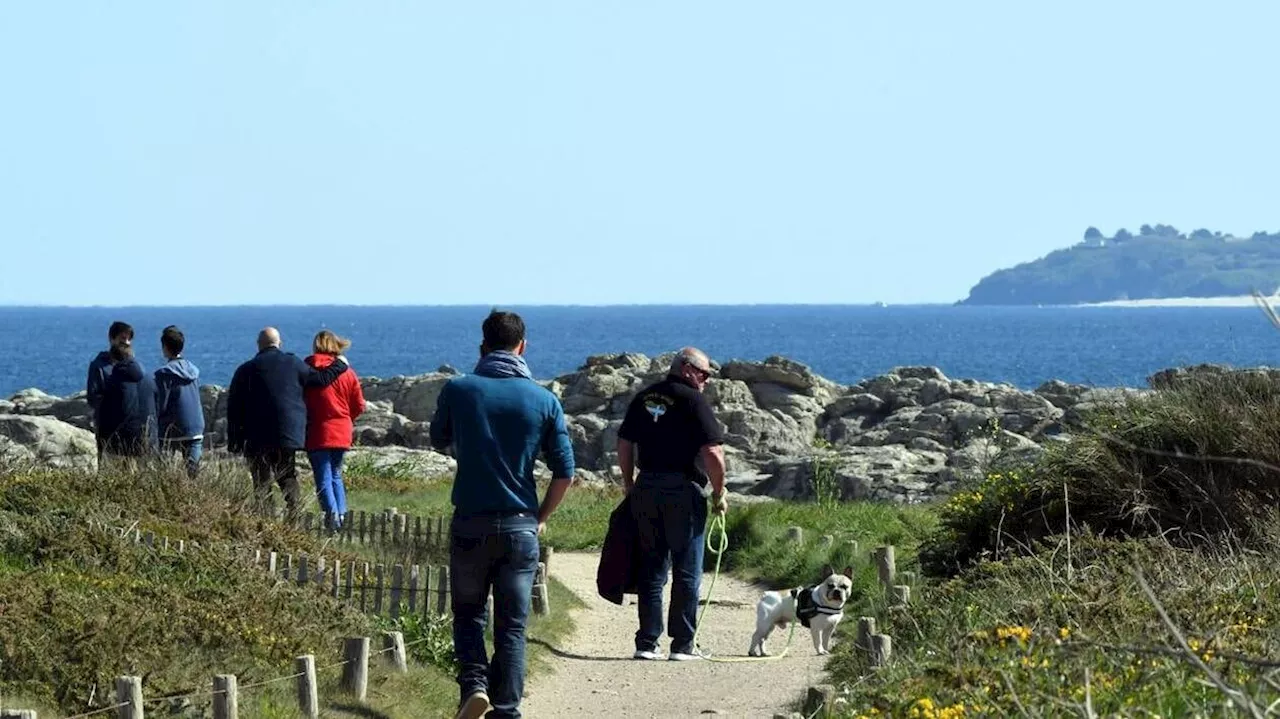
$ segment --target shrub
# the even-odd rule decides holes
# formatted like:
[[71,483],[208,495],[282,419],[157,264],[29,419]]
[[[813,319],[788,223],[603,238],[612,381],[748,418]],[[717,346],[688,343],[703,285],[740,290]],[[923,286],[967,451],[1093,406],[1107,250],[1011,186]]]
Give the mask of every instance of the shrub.
[[1187,378],[1154,393],[1099,407],[1083,417],[1083,430],[1065,442],[1052,446],[1035,464],[986,474],[976,485],[954,495],[941,509],[941,531],[921,551],[922,566],[931,573],[952,574],[976,559],[1026,547],[1035,539],[1065,531],[1069,521],[1105,535],[1140,536],[1162,535],[1184,546],[1225,538],[1250,547],[1269,540],[1267,528],[1280,495],[1280,384],[1264,372],[1242,371]]

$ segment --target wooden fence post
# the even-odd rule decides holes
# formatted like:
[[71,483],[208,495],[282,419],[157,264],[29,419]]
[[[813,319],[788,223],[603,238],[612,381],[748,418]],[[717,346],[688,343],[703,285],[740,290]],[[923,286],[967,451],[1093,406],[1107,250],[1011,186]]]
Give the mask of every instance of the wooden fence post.
[[345,692],[352,694],[360,701],[366,700],[370,641],[368,637],[349,637],[344,640],[343,657],[345,663],[342,670],[341,689]]
[[267,571],[274,579],[278,574],[278,569],[277,565],[278,561],[278,555],[276,551],[272,551],[268,553],[267,562]]
[[38,719],[36,710],[5,709],[0,711],[0,719]]
[[873,667],[881,667],[886,666],[891,657],[892,651],[892,642],[890,636],[883,634],[873,634],[871,638],[872,651],[871,654]]
[[835,686],[828,684],[823,684],[814,686],[810,686],[807,690],[802,712],[805,717],[828,717],[832,716],[835,694]]
[[787,540],[794,543],[803,543],[803,528],[799,526],[790,526],[787,531]]
[[449,612],[451,609],[449,601],[450,589],[449,566],[440,566],[438,574],[438,584],[437,591],[438,595],[437,608],[437,613],[443,615]]
[[384,633],[384,650],[388,657],[388,663],[401,673],[407,673],[408,669],[405,643],[403,637],[403,633],[399,631],[389,631]]
[[426,565],[423,575],[422,600],[422,613],[424,618],[430,617],[432,613],[431,608],[433,604],[432,576],[433,568],[431,565]]
[[367,610],[368,602],[367,590],[369,582],[370,566],[369,562],[363,562],[360,579],[360,608],[362,612]]
[[344,583],[343,598],[348,602],[352,600],[354,588],[355,563],[347,563]]
[[326,563],[325,558],[322,554],[316,557],[315,576],[315,581],[317,585],[324,586],[326,577]]
[[299,709],[306,719],[318,719],[318,693],[316,682],[315,660],[314,655],[305,655],[295,658],[295,671],[298,675],[297,680],[297,693]]
[[894,582],[896,572],[895,557],[895,549],[893,545],[887,545],[877,548],[872,554],[872,560],[876,567],[880,582],[886,594],[890,592]]
[[368,516],[364,510],[361,510],[359,516],[358,536],[360,544],[364,544],[366,543]]
[[549,597],[547,583],[547,565],[539,561],[535,576],[535,582],[532,588],[532,608],[535,614],[541,615],[545,615],[549,614]]
[[910,602],[911,587],[908,585],[894,585],[892,588],[892,604],[895,606],[906,607]]
[[872,649],[871,637],[876,633],[876,621],[875,617],[864,616],[859,617],[855,637],[855,645],[860,651],[869,653]]
[[410,567],[408,599],[408,613],[412,615],[417,613],[419,585],[421,573],[419,565],[415,564]]
[[238,692],[237,677],[233,675],[218,675],[213,678],[213,719],[238,719]]
[[122,676],[117,678],[115,683],[117,704],[121,704],[117,711],[117,719],[144,719],[143,706],[142,681],[140,677],[134,676]]
[[384,576],[385,568],[382,563],[377,563],[374,568],[375,574],[375,588],[373,610],[374,614],[382,614],[382,609],[384,586]]
[[300,554],[298,562],[297,583],[300,585],[305,585],[308,581],[309,574],[308,559],[307,554]]
[[397,564],[392,567],[392,572],[390,592],[390,601],[389,614],[393,619],[398,618],[400,611],[400,606],[401,596],[404,580],[404,568],[402,564]]
[[335,558],[330,574],[330,582],[329,593],[335,599],[340,597],[341,579],[341,560]]

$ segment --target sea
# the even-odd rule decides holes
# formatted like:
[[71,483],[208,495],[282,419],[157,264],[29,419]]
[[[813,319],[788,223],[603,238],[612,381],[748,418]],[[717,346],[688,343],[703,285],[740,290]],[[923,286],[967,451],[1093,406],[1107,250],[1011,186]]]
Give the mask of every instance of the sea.
[[[777,354],[802,362],[828,378],[848,385],[903,365],[934,365],[951,377],[1006,382],[1029,390],[1052,378],[1098,386],[1145,386],[1148,375],[1166,367],[1204,363],[1252,366],[1273,363],[1280,352],[1280,334],[1255,307],[977,307],[942,305],[892,306],[840,305],[656,306],[548,306],[508,307],[524,316],[528,338],[527,358],[537,378],[550,378],[576,370],[589,355],[633,351],[655,355],[693,344],[721,363],[731,359],[758,360]],[[148,370],[163,362],[158,340],[163,327],[175,323],[186,334],[186,356],[201,369],[203,383],[226,385],[237,366],[254,355],[257,331],[268,325],[280,328],[286,350],[306,356],[315,332],[325,327],[353,341],[347,355],[359,375],[384,377],[425,373],[446,364],[468,372],[477,360],[481,324],[490,307],[440,306],[246,306],[238,307],[0,307],[0,335],[13,353],[0,367],[0,398],[32,386],[62,396],[83,390],[88,362],[107,345],[107,327],[117,319],[135,327],[135,351]]]

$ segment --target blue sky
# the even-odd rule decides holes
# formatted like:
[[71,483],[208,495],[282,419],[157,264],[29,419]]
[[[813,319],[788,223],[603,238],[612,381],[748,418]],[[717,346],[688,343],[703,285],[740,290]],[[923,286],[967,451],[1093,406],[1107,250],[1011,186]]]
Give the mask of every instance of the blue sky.
[[1265,2],[877,3],[851,2],[554,2],[528,3],[358,2],[74,3],[41,0],[0,6],[0,234],[3,304],[488,304],[952,302],[988,272],[1075,242],[1089,224],[1106,231],[1158,223],[1244,233],[1279,229],[1273,172],[1279,158],[1273,49],[1280,5]]

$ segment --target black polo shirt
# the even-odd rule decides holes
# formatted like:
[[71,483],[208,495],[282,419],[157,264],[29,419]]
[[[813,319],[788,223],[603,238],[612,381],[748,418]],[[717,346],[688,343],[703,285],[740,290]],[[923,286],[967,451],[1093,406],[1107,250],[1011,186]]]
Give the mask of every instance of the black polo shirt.
[[707,479],[696,463],[701,449],[705,445],[723,443],[723,436],[710,404],[704,395],[680,376],[670,375],[663,380],[640,391],[632,400],[618,433],[619,437],[638,445],[636,465],[640,471],[684,473],[705,486]]

